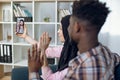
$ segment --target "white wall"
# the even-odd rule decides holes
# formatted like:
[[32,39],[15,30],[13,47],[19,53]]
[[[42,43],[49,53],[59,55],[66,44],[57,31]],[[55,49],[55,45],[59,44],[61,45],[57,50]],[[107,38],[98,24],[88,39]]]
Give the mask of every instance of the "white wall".
[[108,7],[109,7],[111,11],[103,27],[101,31],[101,33],[99,37],[100,41],[102,41],[102,43],[103,43],[109,47],[112,51],[120,54],[120,0],[101,0],[99,1],[106,2]]

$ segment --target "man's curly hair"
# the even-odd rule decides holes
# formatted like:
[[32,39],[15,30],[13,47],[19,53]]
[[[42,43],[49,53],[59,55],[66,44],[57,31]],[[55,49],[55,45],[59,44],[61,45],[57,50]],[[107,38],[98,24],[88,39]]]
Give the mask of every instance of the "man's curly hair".
[[99,2],[98,0],[81,0],[79,1],[75,1],[73,4],[73,11],[72,16],[74,16],[78,19],[86,20],[92,25],[96,26],[97,29],[100,29],[103,25],[106,20],[108,13],[109,15],[110,10],[106,7],[106,3]]

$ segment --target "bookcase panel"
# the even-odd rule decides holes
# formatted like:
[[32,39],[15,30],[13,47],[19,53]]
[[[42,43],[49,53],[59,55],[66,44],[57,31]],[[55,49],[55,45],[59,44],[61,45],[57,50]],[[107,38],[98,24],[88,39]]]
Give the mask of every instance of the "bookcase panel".
[[[14,64],[17,65],[25,65],[23,66],[27,65],[27,61],[28,57],[27,58],[28,53],[27,52],[30,47],[31,46],[24,46],[14,45]],[[19,52],[18,53],[18,51],[19,51]],[[23,63],[25,64],[22,64]]]
[[1,3],[0,4],[0,22],[10,22],[11,20],[11,3],[9,2],[3,2]]
[[10,2],[12,0],[0,0],[0,2]]
[[[34,19],[35,17],[35,22],[55,22],[55,2],[46,2],[48,3],[42,2],[35,2],[35,12]],[[51,7],[48,7],[49,6]]]
[[54,45],[55,43],[55,25],[53,24],[35,24],[34,31],[35,29],[34,33],[35,31],[35,40],[37,40],[38,41],[43,32],[48,32],[50,37],[52,38],[51,43],[50,44]]
[[12,66],[10,65],[4,65],[4,72],[7,73],[11,72],[12,70]]
[[1,31],[0,36],[0,41],[4,40],[3,39],[3,35],[2,24],[0,24],[0,33]]
[[11,43],[12,41],[12,36],[11,29],[12,31],[11,24],[2,24],[1,26],[1,30],[2,30],[1,34],[2,38],[1,36],[1,41],[5,43]]
[[4,75],[4,66],[2,65],[0,65],[0,77],[1,79]]
[[0,3],[0,22],[2,22],[2,3]]

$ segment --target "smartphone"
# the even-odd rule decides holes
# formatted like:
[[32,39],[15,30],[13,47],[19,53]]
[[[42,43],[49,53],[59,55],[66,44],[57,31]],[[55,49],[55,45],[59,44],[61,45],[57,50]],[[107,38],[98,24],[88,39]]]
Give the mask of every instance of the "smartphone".
[[19,34],[23,34],[24,32],[24,18],[17,18],[16,27],[16,32]]

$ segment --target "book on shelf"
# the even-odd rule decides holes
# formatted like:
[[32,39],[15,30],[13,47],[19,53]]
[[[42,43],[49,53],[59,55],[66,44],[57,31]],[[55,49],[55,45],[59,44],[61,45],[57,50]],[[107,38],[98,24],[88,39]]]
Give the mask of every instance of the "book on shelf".
[[12,45],[10,45],[0,44],[0,62],[5,63],[12,63]]
[[58,10],[59,16],[59,21],[61,21],[61,20],[64,16],[69,15],[71,14],[69,10],[67,9],[60,9]]
[[3,45],[3,52],[4,62],[8,62],[7,58],[7,54],[6,45]]
[[14,19],[13,17],[14,21],[16,21],[18,16],[19,17],[25,18],[25,22],[32,22],[32,14],[29,12],[30,11],[21,7],[24,7],[17,4],[13,4],[13,9]]
[[7,55],[8,63],[12,63],[12,46],[10,45],[5,46],[7,47]]
[[11,10],[9,9],[3,9],[2,12],[3,16],[2,14],[3,17],[2,18],[4,22],[10,22],[11,20]]
[[0,48],[0,62],[4,62],[3,53],[3,45],[1,43]]

